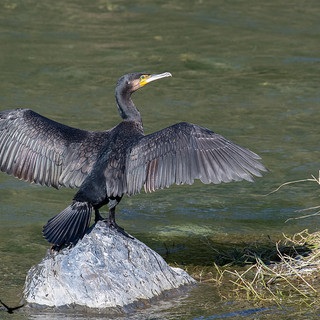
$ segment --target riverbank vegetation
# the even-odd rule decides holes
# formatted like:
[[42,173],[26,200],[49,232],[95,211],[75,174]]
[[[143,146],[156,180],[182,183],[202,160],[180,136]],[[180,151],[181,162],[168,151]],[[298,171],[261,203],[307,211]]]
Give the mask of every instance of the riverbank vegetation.
[[[305,306],[319,305],[320,299],[320,283],[319,279],[320,263],[320,232],[310,233],[307,229],[290,237],[283,235],[283,239],[272,244],[270,243],[262,244],[258,242],[250,244],[245,247],[237,246],[237,249],[220,250],[214,249],[216,258],[214,263],[210,266],[181,265],[173,264],[171,265],[182,267],[193,277],[198,281],[202,283],[211,283],[218,291],[222,299],[228,300],[241,299],[250,300],[259,303],[267,303],[280,305],[293,303]],[[210,241],[206,245],[211,246]]]
[[[213,266],[204,268],[194,267],[189,268],[189,273],[200,282],[211,282],[216,284],[222,298],[227,299],[233,298],[252,300],[259,302],[275,303],[279,305],[291,303],[312,306],[320,305],[320,282],[319,278],[320,266],[320,232],[311,233],[306,229],[290,237],[285,235],[279,240],[274,242],[269,238],[263,243],[259,241],[236,246],[232,250],[218,251],[208,240],[207,244],[216,254]],[[304,214],[295,219],[309,218],[320,214],[320,206],[300,210]],[[313,178],[287,182],[268,194],[274,193],[286,185],[311,181],[320,185],[320,170],[319,177],[311,176]]]

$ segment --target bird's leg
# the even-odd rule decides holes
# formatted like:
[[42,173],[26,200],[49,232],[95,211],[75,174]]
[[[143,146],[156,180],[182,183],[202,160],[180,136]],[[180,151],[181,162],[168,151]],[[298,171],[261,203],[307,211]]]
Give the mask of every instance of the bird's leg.
[[134,239],[131,236],[124,231],[124,228],[120,227],[115,221],[115,207],[109,209],[109,218],[105,220],[105,221],[109,226],[114,228],[119,232],[129,238]]
[[102,214],[100,214],[98,209],[95,209],[95,223],[99,222],[97,221],[106,220],[100,215]]

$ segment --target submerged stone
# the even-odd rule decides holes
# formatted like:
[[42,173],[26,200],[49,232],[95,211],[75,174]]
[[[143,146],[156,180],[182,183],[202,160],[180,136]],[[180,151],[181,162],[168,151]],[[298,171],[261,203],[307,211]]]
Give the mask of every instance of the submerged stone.
[[182,269],[170,267],[160,255],[135,238],[131,239],[108,227],[103,221],[97,223],[93,230],[88,234],[73,247],[64,249],[59,252],[52,253],[48,251],[47,255],[38,265],[31,268],[28,273],[25,285],[25,300],[30,306],[73,307],[78,306],[101,309],[105,308],[126,310],[126,306],[138,305],[143,301],[149,300],[160,296],[169,290],[175,289],[197,282]]

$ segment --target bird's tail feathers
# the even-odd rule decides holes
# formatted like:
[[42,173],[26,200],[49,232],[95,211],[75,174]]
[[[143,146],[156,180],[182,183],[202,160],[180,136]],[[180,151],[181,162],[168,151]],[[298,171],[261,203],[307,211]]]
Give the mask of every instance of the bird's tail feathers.
[[92,209],[92,205],[86,202],[79,202],[75,201],[69,206],[57,215],[49,220],[43,228],[43,234],[46,239],[51,243],[58,246],[73,244],[83,237],[89,227],[91,217]]

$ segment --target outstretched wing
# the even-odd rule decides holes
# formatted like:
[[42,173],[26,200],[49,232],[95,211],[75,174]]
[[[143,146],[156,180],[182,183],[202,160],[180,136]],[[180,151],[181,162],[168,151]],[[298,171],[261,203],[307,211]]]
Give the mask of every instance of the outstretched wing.
[[28,109],[15,109],[0,112],[0,170],[16,177],[27,181],[58,188],[61,186],[72,187],[79,187],[90,171],[96,159],[97,155],[109,132],[94,132],[76,129],[61,124],[44,117]]
[[253,175],[260,177],[262,171],[268,171],[257,159],[262,159],[253,152],[236,144],[213,132],[208,129],[193,124],[185,123],[179,123],[152,134],[143,137],[135,144],[127,158],[126,172],[127,182],[127,193],[130,195],[140,192],[143,185],[146,191],[150,192],[160,188],[168,187],[172,184],[192,184],[195,179],[199,179],[204,183],[216,183],[245,180],[253,181]]

